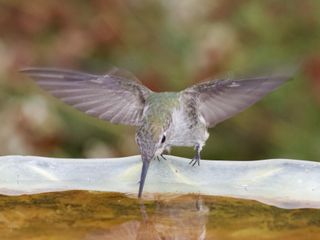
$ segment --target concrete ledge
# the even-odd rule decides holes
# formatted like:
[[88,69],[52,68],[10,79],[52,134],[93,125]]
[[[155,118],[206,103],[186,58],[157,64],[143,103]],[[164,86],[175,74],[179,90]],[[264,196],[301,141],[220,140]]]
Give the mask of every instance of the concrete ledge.
[[[166,156],[167,160],[153,161],[150,166],[145,185],[144,196],[154,196],[158,193],[182,194],[189,193],[198,193],[208,195],[228,196],[255,200],[272,205],[285,208],[320,208],[320,163],[300,160],[276,159],[253,161],[211,161],[201,160],[201,166],[190,167],[188,159],[172,156]],[[11,195],[31,194],[54,191],[81,190],[110,191],[126,193],[136,196],[138,188],[141,166],[140,156],[112,159],[64,159],[29,156],[2,156],[0,160],[0,194]]]

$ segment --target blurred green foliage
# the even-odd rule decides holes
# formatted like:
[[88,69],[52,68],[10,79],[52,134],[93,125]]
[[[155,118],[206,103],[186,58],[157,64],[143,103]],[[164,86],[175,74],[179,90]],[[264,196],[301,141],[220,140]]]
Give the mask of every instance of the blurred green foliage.
[[[296,158],[320,161],[320,1],[314,0],[269,1],[195,0],[125,0],[59,1],[55,0],[39,1],[0,0],[0,154],[32,154],[65,157],[108,157],[138,154],[134,139],[134,129],[127,126],[118,126],[86,116],[52,98],[36,87],[34,83],[18,73],[19,68],[27,66],[45,66],[71,68],[100,74],[115,66],[127,69],[135,74],[142,82],[155,91],[177,91],[202,80],[224,76],[235,76],[267,69],[269,73],[297,63],[302,63],[292,80],[257,104],[244,112],[210,130],[211,135],[202,153],[203,159],[227,159]],[[175,148],[172,153],[180,156],[193,157],[193,148]]]

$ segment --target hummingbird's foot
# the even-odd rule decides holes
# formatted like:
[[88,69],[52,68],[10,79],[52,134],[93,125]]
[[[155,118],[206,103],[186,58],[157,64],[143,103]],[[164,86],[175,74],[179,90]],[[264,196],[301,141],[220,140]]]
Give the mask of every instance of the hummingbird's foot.
[[196,155],[189,163],[189,165],[195,166],[197,163],[199,167],[200,165],[200,156],[198,156]]
[[165,155],[161,154],[159,155],[163,158],[161,159],[168,160],[163,156]]
[[157,155],[156,157],[159,162],[160,162],[161,158],[160,160],[160,157],[165,160],[167,160],[164,156],[163,154],[159,154],[161,155]]
[[190,165],[195,166],[197,163],[199,167],[200,165],[200,154],[201,148],[200,144],[196,144],[195,148],[196,152],[195,156],[193,158],[189,163]]

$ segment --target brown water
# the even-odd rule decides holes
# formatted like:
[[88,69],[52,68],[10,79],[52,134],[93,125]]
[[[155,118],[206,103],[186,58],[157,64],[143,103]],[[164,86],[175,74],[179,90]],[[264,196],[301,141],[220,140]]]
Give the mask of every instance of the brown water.
[[138,200],[129,198],[122,194],[79,191],[70,191],[68,192],[50,193],[16,197],[0,196],[0,239],[44,239],[48,240],[59,239],[85,239],[89,240],[100,239],[211,239],[224,239],[288,239],[292,240],[299,239],[320,239],[320,209],[305,209],[287,210],[265,205],[255,201],[218,197],[212,197],[195,195],[173,196],[160,200],[146,201],[142,205]]

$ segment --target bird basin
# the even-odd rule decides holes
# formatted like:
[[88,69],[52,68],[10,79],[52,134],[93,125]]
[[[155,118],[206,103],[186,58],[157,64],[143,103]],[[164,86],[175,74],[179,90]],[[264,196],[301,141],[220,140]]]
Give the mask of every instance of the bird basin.
[[[172,156],[165,156],[167,160],[153,160],[150,166],[145,185],[143,197],[152,197],[169,194],[184,194],[191,193],[207,195],[224,196],[256,200],[267,204],[285,208],[320,208],[320,163],[300,160],[280,159],[275,159],[252,161],[215,161],[201,160],[201,165],[192,167],[188,163],[190,159]],[[139,185],[138,183],[142,164],[140,156],[133,156],[121,158],[97,159],[65,159],[28,156],[1,156],[0,161],[0,194],[7,195],[16,195],[73,190],[85,190],[115,192],[126,193],[132,196],[136,197]]]

